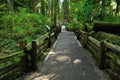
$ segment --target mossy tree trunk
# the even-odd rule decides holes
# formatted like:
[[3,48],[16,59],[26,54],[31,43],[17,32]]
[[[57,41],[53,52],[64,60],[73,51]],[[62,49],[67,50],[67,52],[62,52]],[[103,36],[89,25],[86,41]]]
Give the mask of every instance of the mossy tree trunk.
[[119,12],[120,0],[116,0],[116,5],[117,3],[116,10],[116,16]]
[[58,7],[57,9],[58,5],[58,0],[54,0],[54,27],[56,27],[57,15],[57,11]]
[[104,21],[105,11],[105,0],[102,0],[102,5],[101,16],[100,20],[103,21]]
[[41,12],[44,16],[45,14],[45,0],[41,0]]

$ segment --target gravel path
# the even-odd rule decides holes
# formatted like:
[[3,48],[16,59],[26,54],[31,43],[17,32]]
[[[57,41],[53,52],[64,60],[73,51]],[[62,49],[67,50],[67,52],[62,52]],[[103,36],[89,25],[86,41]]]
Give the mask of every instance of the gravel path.
[[106,74],[102,71],[98,69],[94,63],[94,61],[91,56],[89,52],[81,46],[81,45],[78,41],[74,33],[73,32],[69,32],[64,30],[59,34],[58,39],[54,45],[52,49],[49,53],[44,62],[42,67],[41,67],[36,71],[31,74],[29,74],[26,78],[25,76],[25,80],[110,80],[108,75]]

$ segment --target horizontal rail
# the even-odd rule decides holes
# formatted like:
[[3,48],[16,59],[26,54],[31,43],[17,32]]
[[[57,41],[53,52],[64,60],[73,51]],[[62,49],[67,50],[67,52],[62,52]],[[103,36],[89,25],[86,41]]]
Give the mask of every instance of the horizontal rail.
[[46,34],[35,40],[39,46],[41,42],[42,44],[42,40],[43,41],[47,38],[49,37],[47,32]]
[[[2,66],[0,68],[0,80],[2,79],[3,80],[8,80],[9,78],[11,79],[15,79],[18,74],[30,71],[31,70],[33,70],[37,68],[37,62],[38,58],[42,55],[40,54],[43,53],[48,47],[50,48],[51,43],[55,40],[58,34],[58,32],[57,30],[54,34],[54,32],[50,34],[51,33],[46,33],[46,34],[40,37],[28,44],[27,45],[27,41],[25,40],[20,41],[19,45],[20,51],[16,53],[8,55],[9,56],[4,57],[0,57],[0,65],[2,62]],[[17,62],[15,59],[16,57],[20,59]],[[15,77],[10,77],[13,76]]]
[[4,75],[3,74],[8,72],[17,67],[21,66],[22,65],[19,61],[18,63],[15,63],[5,67],[1,69],[0,70],[0,75]]
[[90,41],[99,48],[100,48],[100,42],[94,38],[90,36],[88,38],[89,42]]
[[19,51],[19,52],[9,55],[5,57],[0,57],[0,63],[3,62],[7,61],[11,58],[16,57],[14,56],[19,57],[24,56],[24,55],[23,51]]
[[111,50],[117,52],[117,56],[118,54],[120,57],[120,46],[115,45],[107,42],[105,40],[105,46]]
[[99,41],[93,37],[91,36],[93,32],[92,33],[88,33],[81,30],[77,31],[76,30],[76,34],[79,40],[79,36],[81,41],[82,41],[85,48],[87,47],[91,52],[93,56],[96,60],[98,64],[99,68],[100,69],[108,71],[109,73],[110,74],[114,77],[119,78],[116,80],[120,79],[120,72],[119,74],[120,68],[120,46],[112,44],[112,43],[107,42],[107,40]]

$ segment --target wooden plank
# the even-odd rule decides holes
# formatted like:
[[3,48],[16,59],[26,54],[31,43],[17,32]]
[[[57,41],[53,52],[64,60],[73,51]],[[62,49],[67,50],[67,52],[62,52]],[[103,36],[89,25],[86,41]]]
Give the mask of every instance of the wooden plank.
[[23,67],[25,71],[23,72],[27,72],[30,71],[30,65],[29,67],[30,62],[29,57],[30,54],[26,53],[25,48],[27,44],[27,41],[25,40],[21,40],[19,43],[20,49],[21,51],[24,50],[24,54],[25,54],[22,58],[21,56],[22,67]]
[[0,63],[2,63],[10,60],[11,59],[15,57],[20,57],[24,56],[24,55],[23,51],[19,51],[21,52],[17,52],[13,54],[11,54],[5,57],[0,57]]
[[105,68],[106,53],[105,54],[106,50],[106,49],[104,41],[101,41],[100,44],[100,57],[99,68],[102,70],[106,69]]
[[84,34],[86,32],[82,30],[78,31],[81,33],[79,34]]
[[88,33],[86,31],[84,34],[84,45],[82,46],[87,47],[88,41]]
[[32,48],[30,58],[31,56],[31,68],[32,70],[36,70],[37,68],[37,42],[36,41],[32,41]]
[[53,33],[50,34],[51,37],[55,35],[54,31]]
[[41,47],[39,48],[37,52],[39,54],[37,55],[38,57],[42,54],[40,53],[43,53],[47,48],[48,43],[46,43]]
[[100,52],[100,48],[97,46],[95,45],[97,44],[95,44],[89,40],[88,43],[88,45],[92,46],[93,48],[96,52]]
[[17,77],[21,75],[23,72],[24,74],[24,68],[23,70],[21,66],[20,66],[18,67],[17,67],[10,71],[6,73],[1,76],[0,75],[0,80],[15,80],[16,78]]
[[120,65],[116,64],[116,62],[111,62],[110,66],[112,71],[116,73],[120,76]]
[[120,75],[118,75],[118,74],[113,72],[112,70],[108,69],[105,70],[109,73],[109,74],[112,79],[113,80],[120,80]]
[[25,49],[28,53],[32,48],[31,43],[27,44],[25,47]]
[[99,55],[97,53],[99,52],[97,52],[89,45],[87,45],[88,48],[92,54],[95,59],[96,59],[97,63],[99,62]]
[[[113,72],[115,72],[120,75],[120,72],[119,71],[120,71],[120,65],[119,62],[120,60],[117,55],[115,55],[114,53],[111,52],[109,52],[106,54],[108,58],[107,63],[106,64],[109,66],[110,69],[113,70]],[[118,61],[119,60],[119,61]]]
[[0,76],[4,74],[9,72],[10,71],[11,71],[15,68],[23,65],[22,64],[21,62],[17,62],[19,63],[15,63],[5,67],[1,69],[0,70]]
[[49,34],[47,33],[34,41],[38,42],[37,43],[37,45],[40,45],[45,39],[49,37]]
[[90,41],[94,44],[99,48],[100,48],[100,42],[94,38],[90,36],[88,38],[89,42]]
[[105,40],[105,46],[111,50],[117,53],[114,53],[120,56],[120,46],[115,45],[107,42]]

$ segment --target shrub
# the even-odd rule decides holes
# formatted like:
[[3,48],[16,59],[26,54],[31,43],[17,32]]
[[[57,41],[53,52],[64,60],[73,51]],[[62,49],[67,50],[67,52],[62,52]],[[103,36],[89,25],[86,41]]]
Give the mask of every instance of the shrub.
[[8,32],[14,33],[14,36],[16,37],[23,36],[21,37],[28,35],[30,35],[38,32],[36,31],[40,31],[39,32],[46,27],[44,26],[45,22],[44,17],[42,14],[33,13],[30,13],[26,10],[28,9],[22,8],[18,8],[19,11],[17,12],[11,13],[13,12],[9,13],[4,13],[3,17],[1,19],[3,23],[2,22],[3,30],[8,30]]

